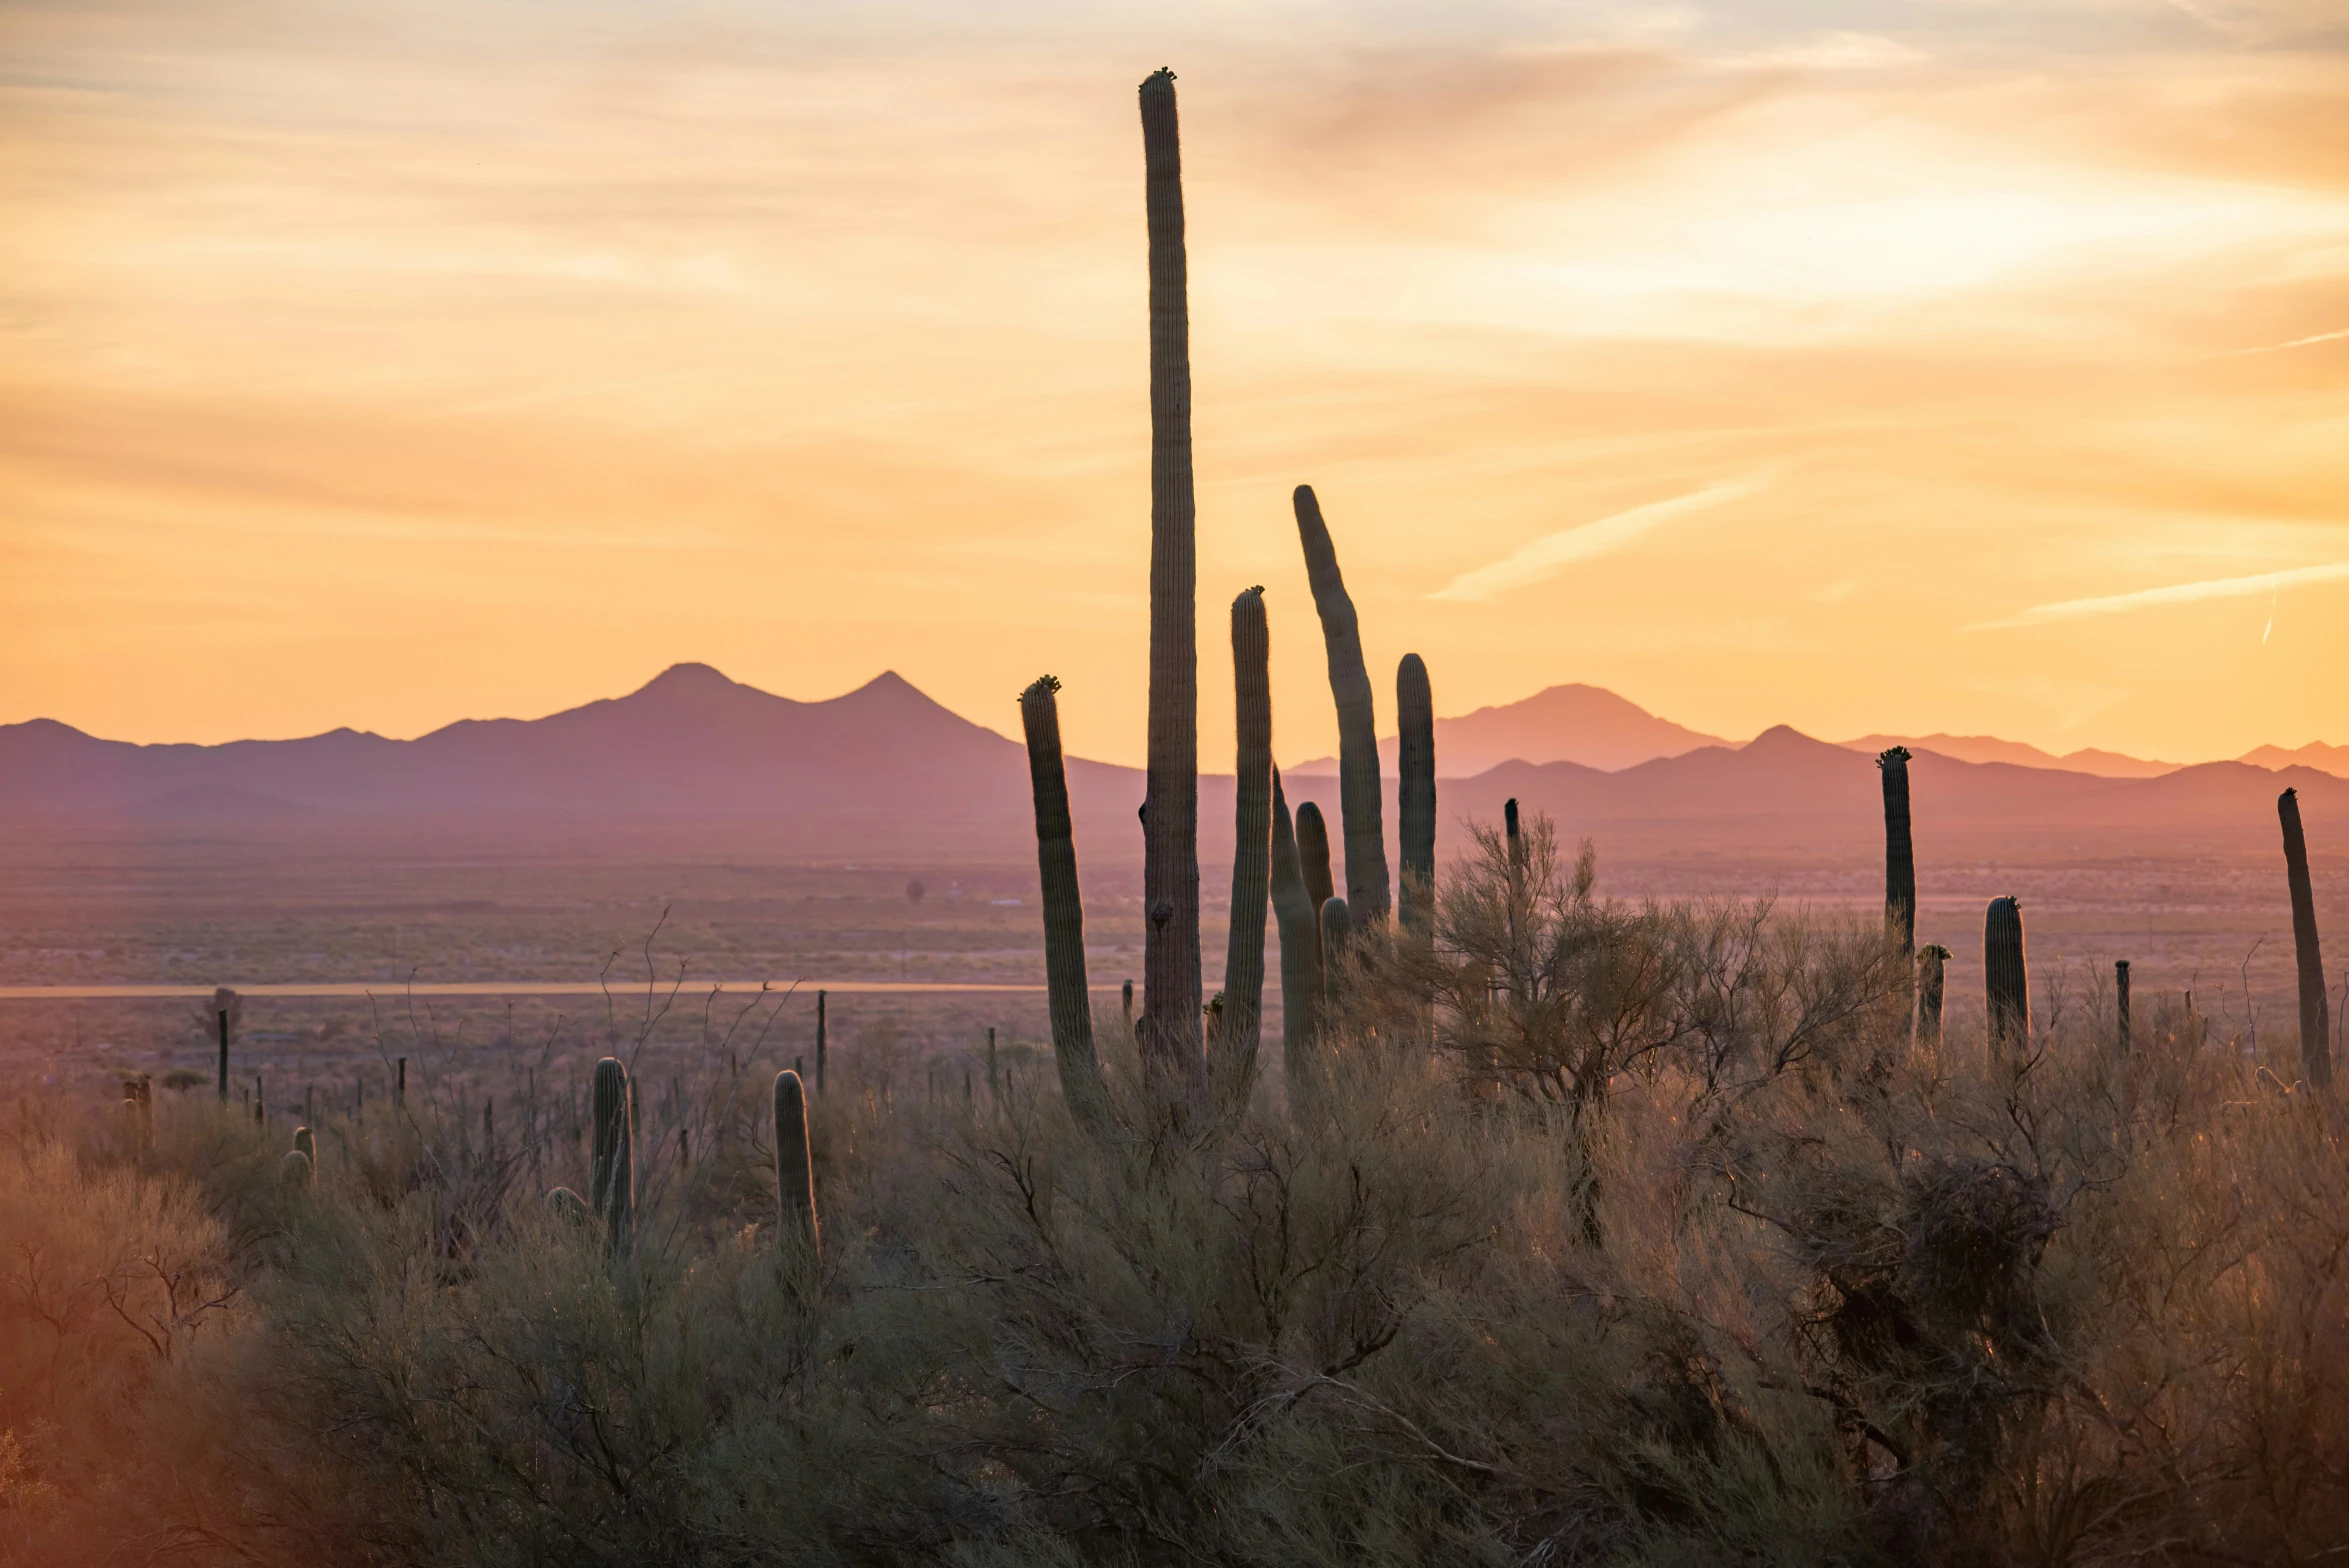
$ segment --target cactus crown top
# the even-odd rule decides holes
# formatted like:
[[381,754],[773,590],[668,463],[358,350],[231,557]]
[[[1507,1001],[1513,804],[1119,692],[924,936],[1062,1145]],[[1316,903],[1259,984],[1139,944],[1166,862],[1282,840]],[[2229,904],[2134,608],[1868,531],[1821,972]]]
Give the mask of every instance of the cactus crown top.
[[1039,677],[1023,692],[1023,696],[1041,689],[1056,694],[1061,688],[1061,683],[1054,675],[1044,674]]
[[1905,746],[1896,745],[1878,754],[1877,765],[1881,768],[1896,762],[1905,763],[1913,756]]

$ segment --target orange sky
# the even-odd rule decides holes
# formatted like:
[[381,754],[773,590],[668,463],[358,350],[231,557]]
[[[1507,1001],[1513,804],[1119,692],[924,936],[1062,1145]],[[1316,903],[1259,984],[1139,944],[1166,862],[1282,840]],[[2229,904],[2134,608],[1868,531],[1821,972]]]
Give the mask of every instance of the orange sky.
[[1717,734],[1954,730],[2190,760],[2349,734],[2349,53],[2338,1],[1621,7],[1044,6],[779,5],[94,3],[0,9],[0,722],[46,714],[118,738],[214,740],[355,725],[406,736],[462,716],[531,715],[627,689],[684,658],[794,697],[830,696],[892,666],[959,711],[1011,733],[1018,687],[1057,672],[1074,750],[1141,758],[1148,502],[1141,159],[1133,86],[1161,62],[1181,74],[1194,285],[1205,759],[1229,766],[1224,604],[1252,582],[1271,589],[1280,755],[1328,752],[1335,734],[1286,494],[1317,485],[1359,605],[1387,722],[1394,659],[1421,651],[1446,714],[1582,679]]

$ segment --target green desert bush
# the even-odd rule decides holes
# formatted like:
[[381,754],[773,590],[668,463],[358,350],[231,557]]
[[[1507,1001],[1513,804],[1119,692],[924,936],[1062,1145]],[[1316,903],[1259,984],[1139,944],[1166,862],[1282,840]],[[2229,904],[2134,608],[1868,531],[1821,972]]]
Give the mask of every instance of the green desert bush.
[[[696,1158],[644,1167],[635,1248],[621,1255],[546,1200],[555,1183],[587,1187],[586,1148],[490,1149],[421,1087],[404,1119],[317,1127],[316,1189],[288,1189],[276,1140],[201,1099],[159,1105],[153,1152],[135,1157],[103,1114],[27,1117],[0,1185],[0,1549],[33,1562],[1028,1564],[2320,1562],[2349,1540],[2349,1185],[2339,1109],[2255,1053],[2168,1016],[2125,1056],[2092,1004],[2049,1005],[2023,1049],[1988,1049],[1979,1018],[1911,1051],[1902,956],[1880,926],[1747,905],[1612,905],[1537,817],[1512,847],[1497,833],[1444,879],[1425,931],[1361,936],[1306,1104],[1279,1103],[1276,1077],[1208,1127],[1154,1119],[1130,1039],[1102,1041],[1115,1136],[1077,1126],[1040,1066],[967,1098],[847,1059],[806,1117],[822,1252],[791,1244],[776,1185],[771,1081],[716,1072],[696,1088]],[[172,1309],[157,1267],[207,1305]]]

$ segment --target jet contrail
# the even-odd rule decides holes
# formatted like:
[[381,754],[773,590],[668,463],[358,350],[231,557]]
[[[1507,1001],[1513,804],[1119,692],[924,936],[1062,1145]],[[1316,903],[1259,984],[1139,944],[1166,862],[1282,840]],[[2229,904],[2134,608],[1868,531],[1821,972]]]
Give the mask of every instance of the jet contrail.
[[1764,473],[1711,486],[1691,493],[1643,505],[1535,539],[1504,558],[1461,575],[1428,598],[1458,602],[1482,602],[1508,590],[1545,579],[1568,565],[1619,552],[1654,530],[1675,519],[1752,495],[1769,486],[1770,476]]
[[2062,601],[2032,607],[2011,618],[1975,624],[1969,630],[2006,629],[2093,616],[2126,613],[2141,609],[2277,592],[2286,587],[2349,579],[2349,560],[2261,574],[2207,580],[2108,596]]

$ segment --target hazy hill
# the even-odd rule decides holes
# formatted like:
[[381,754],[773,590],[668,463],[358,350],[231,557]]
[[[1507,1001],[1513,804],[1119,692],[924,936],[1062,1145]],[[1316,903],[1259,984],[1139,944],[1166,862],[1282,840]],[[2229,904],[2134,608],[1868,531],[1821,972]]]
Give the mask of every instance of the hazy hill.
[[[1555,685],[1516,703],[1480,708],[1462,716],[1435,720],[1435,742],[1441,773],[1466,778],[1513,760],[1534,763],[1569,762],[1609,772],[1727,742],[1666,720],[1607,690],[1584,684]],[[1286,770],[1295,777],[1336,774],[1337,759],[1325,757],[1302,762]],[[1390,736],[1381,741],[1382,770],[1391,775],[1397,766],[1397,740]]]
[[2275,745],[2265,745],[2245,754],[2238,761],[2275,770],[2296,765],[2310,768],[2349,779],[2349,746],[2312,742],[2301,747],[2289,750]]
[[1913,751],[1931,751],[1948,758],[1977,763],[1999,762],[2028,767],[2064,770],[2114,778],[2151,778],[2177,769],[2180,764],[2137,758],[2096,748],[2085,748],[2058,755],[2024,743],[1987,736],[1959,736],[1937,733],[1923,736],[1870,735],[1839,743],[1848,748],[1873,755],[1895,745],[1905,745]]

